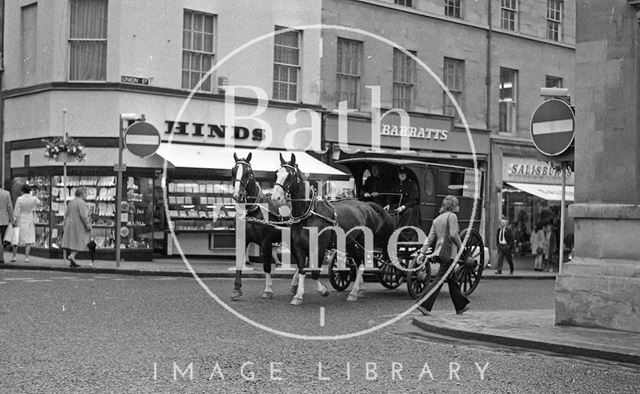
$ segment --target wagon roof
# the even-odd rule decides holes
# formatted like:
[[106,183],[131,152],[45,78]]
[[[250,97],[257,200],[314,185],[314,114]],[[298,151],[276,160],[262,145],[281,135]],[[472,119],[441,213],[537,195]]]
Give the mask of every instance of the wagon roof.
[[400,166],[411,167],[422,167],[426,166],[433,167],[435,166],[443,168],[465,169],[473,167],[468,167],[435,163],[416,160],[401,159],[377,157],[370,157],[368,158],[353,158],[340,160],[335,162],[337,164],[347,165],[352,164],[367,164],[382,163]]

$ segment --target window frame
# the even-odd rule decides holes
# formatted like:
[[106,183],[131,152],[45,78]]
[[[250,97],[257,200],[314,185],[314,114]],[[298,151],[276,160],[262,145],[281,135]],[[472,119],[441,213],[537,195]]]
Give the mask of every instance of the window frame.
[[459,19],[463,19],[463,0],[444,0],[444,15],[453,18]]
[[[561,41],[563,32],[562,28],[562,24],[564,11],[564,0],[547,0],[547,24],[546,33],[547,39],[553,41],[557,42]],[[551,7],[553,6],[557,6],[557,8]]]
[[[181,71],[181,89],[193,90],[199,81],[209,70],[215,64],[217,51],[217,15],[185,8],[183,10],[182,42],[181,49],[182,58]],[[216,85],[213,73],[200,85],[199,92],[211,93],[215,91]],[[202,30],[195,30],[194,21],[194,17],[202,17]],[[207,51],[206,44],[207,35],[211,35],[211,51]],[[206,31],[207,21],[208,16],[211,18],[211,32]],[[199,68],[193,68],[193,60],[200,63]],[[185,34],[189,34],[189,48],[187,48]],[[190,16],[189,30],[186,23],[188,13]],[[198,36],[201,49],[194,48],[198,42]],[[210,60],[210,66],[206,69],[206,61]],[[185,72],[188,76],[188,81],[185,85]],[[185,66],[185,63],[187,54],[189,61]],[[197,79],[193,82],[194,74]]]
[[408,7],[413,8],[413,0],[394,0],[394,3],[397,5],[404,6]]
[[[555,88],[553,87],[559,88],[563,88],[564,82],[563,78],[561,77],[554,76],[550,75],[546,75],[545,78],[545,87],[550,88]],[[559,82],[559,84],[552,84],[552,82]]]
[[[352,93],[356,96],[353,103],[350,102],[351,98],[349,96],[346,100],[348,109],[354,109],[359,110],[361,101],[361,81],[363,74],[363,64],[364,42],[343,37],[338,37],[336,46],[337,50],[336,63],[336,85],[335,89],[336,93],[336,105],[345,100],[343,99],[342,90],[339,90],[341,77],[344,80],[353,81],[355,86],[355,91]],[[351,73],[351,70],[342,70],[343,61],[341,62],[343,51],[341,51],[341,45],[344,45],[347,44],[352,48],[349,52],[351,59],[355,58],[356,73]],[[357,48],[357,53],[353,57],[353,48]],[[345,92],[350,96],[352,92]]]
[[[396,48],[393,48],[393,63],[392,86],[392,104],[393,108],[402,109],[406,111],[412,111],[414,107],[414,100],[416,93],[415,87],[416,83],[416,62],[408,55]],[[404,97],[398,96],[399,91],[407,92]],[[416,56],[418,52],[412,51],[408,51]],[[398,68],[400,62],[402,62],[401,69]],[[406,102],[407,106],[401,105]]]
[[[519,30],[518,21],[518,10],[519,4],[518,0],[501,0],[501,13],[500,17],[501,21],[501,27],[502,29],[515,32]],[[507,24],[511,24],[514,26],[505,26],[505,20]],[[505,16],[510,16],[509,18],[505,18]]]
[[[443,62],[443,77],[442,82],[453,95],[461,109],[464,109],[464,95],[465,63],[464,59],[460,59],[449,57],[444,57]],[[446,91],[443,91],[443,106],[442,111],[444,115],[451,116],[457,121],[461,120],[460,115],[451,101]],[[453,66],[453,71],[451,75],[447,72],[452,68],[447,66],[449,65]],[[453,80],[454,84],[449,83]]]
[[[302,39],[301,31],[293,30],[286,33],[276,34],[274,37],[274,55],[273,62],[274,66],[273,73],[272,98],[275,100],[291,102],[298,102],[300,97],[301,62],[300,60]],[[278,47],[297,50],[297,64],[280,62],[276,60],[276,52]],[[295,84],[288,80],[276,80],[277,70],[296,70]],[[296,35],[297,47],[291,47],[277,42],[278,37],[295,32]],[[281,92],[283,89],[276,89],[276,85],[282,85],[286,86],[285,93],[285,98],[276,95],[276,91]],[[293,85],[295,85],[295,96],[292,100],[289,96],[291,92],[289,88]],[[276,26],[275,31],[287,29],[288,28],[281,26]],[[288,72],[287,75],[291,75]]]
[[[105,4],[105,26],[104,37],[99,38],[95,37],[88,38],[84,37],[73,37],[72,30],[73,23],[72,18],[74,14],[72,10],[74,2],[76,1],[80,2],[82,0],[69,0],[68,4],[69,10],[69,21],[67,43],[68,54],[67,59],[67,77],[69,82],[98,83],[106,82],[108,73],[108,50],[109,20],[109,0],[102,0]],[[72,78],[72,59],[74,43],[82,43],[80,42],[91,43],[91,42],[100,43],[104,46],[104,58],[102,64],[104,68],[104,76],[94,79],[76,79]]]
[[[505,67],[500,67],[499,87],[498,92],[499,92],[498,133],[517,134],[518,103],[519,85],[518,79],[519,75],[518,70]],[[509,72],[511,76],[510,81],[503,81],[503,72]],[[511,89],[510,97],[502,97],[503,89]],[[507,117],[503,124],[503,108],[506,108]],[[508,88],[503,86],[505,84],[511,82],[511,87]],[[504,123],[506,127],[502,127]]]
[[[38,3],[34,2],[20,7],[20,44],[21,80],[24,87],[26,83],[37,81],[37,61],[38,17]],[[34,15],[33,16],[34,21],[32,41],[27,41],[25,35],[25,18],[27,10],[33,10]],[[33,47],[26,47],[28,42],[33,44]],[[27,74],[28,71],[32,71],[31,75]],[[30,65],[27,67],[27,63]]]

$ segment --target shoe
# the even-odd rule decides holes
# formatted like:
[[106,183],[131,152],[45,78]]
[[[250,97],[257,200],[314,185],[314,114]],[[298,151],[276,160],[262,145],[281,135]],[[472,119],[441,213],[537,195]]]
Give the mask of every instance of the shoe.
[[534,271],[536,271],[541,272],[542,270],[543,269],[535,268],[534,267]]
[[494,273],[498,275],[501,275],[501,271],[495,271]]
[[70,258],[68,258],[68,259],[70,263],[70,268],[76,268],[81,266],[77,264],[76,261]]
[[6,261],[2,260],[1,259],[0,264],[5,264],[5,262]]
[[513,275],[514,271],[510,271],[509,274],[512,275]]
[[469,306],[465,306],[463,309],[456,311],[457,316],[458,315],[461,315],[467,311],[469,310]]
[[417,311],[418,309],[422,314],[426,316],[430,316],[431,314],[431,312],[429,311],[424,307],[420,305],[420,306],[417,307]]
[[10,262],[16,262],[16,258],[11,258]]
[[29,258],[25,258],[24,262],[26,263],[30,262],[30,259]]

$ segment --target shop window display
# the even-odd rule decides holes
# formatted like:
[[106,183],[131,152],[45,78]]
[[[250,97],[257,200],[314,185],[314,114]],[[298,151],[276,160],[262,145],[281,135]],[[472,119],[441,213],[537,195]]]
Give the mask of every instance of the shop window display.
[[168,191],[167,195],[169,208],[169,217],[175,231],[187,232],[192,231],[233,230],[235,223],[235,206],[232,196],[232,185],[230,181],[206,181],[175,180],[168,183]]
[[[67,176],[63,185],[63,176],[42,176],[25,178],[26,184],[32,187],[32,193],[41,200],[41,207],[36,213],[36,247],[48,249],[60,249],[64,222],[66,203],[74,198],[75,192],[79,187],[84,187],[88,190],[86,199],[92,221],[92,237],[96,243],[97,250],[115,248],[116,176]],[[123,187],[121,239],[122,239],[121,249],[143,249],[150,248],[153,228],[153,178],[131,177],[124,177],[127,182]]]

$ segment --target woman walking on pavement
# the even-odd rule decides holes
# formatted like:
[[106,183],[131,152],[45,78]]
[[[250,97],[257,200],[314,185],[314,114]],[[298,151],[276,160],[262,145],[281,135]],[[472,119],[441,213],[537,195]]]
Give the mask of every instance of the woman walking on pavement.
[[87,245],[90,241],[91,225],[91,220],[89,214],[89,208],[84,200],[87,192],[85,187],[79,187],[74,194],[76,198],[69,203],[66,209],[64,225],[64,231],[62,239],[62,247],[71,251],[68,257],[70,263],[70,267],[79,267],[75,258],[79,251],[85,251],[88,249]]
[[11,261],[15,263],[18,247],[24,245],[25,249],[25,262],[30,262],[29,258],[31,247],[36,242],[35,229],[35,211],[40,207],[41,203],[39,199],[35,196],[31,195],[31,190],[29,186],[25,184],[21,189],[22,195],[17,198],[14,210],[14,227],[19,227],[18,245],[13,246],[13,255]]
[[[427,251],[435,241],[435,245],[433,252],[434,259],[439,259],[440,252],[447,232],[447,228],[449,228],[449,236],[451,240],[451,246],[450,257],[445,261],[439,261],[440,267],[435,279],[434,283],[439,281],[446,273],[462,245],[459,235],[459,227],[456,214],[459,210],[459,204],[457,198],[451,195],[447,195],[443,200],[439,215],[434,220],[427,239],[419,252],[418,259],[424,259]],[[468,310],[469,300],[461,291],[453,270],[446,280],[451,298],[457,314],[462,314]],[[429,315],[431,311],[442,285],[433,292],[431,296],[424,301],[418,308],[424,315]]]
[[543,271],[543,260],[546,241],[544,232],[543,231],[543,226],[539,223],[531,234],[530,241],[532,254],[534,255],[534,271]]

